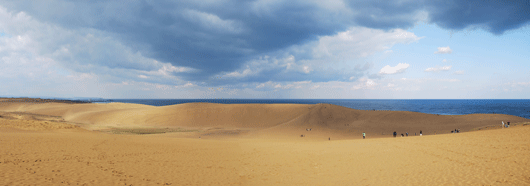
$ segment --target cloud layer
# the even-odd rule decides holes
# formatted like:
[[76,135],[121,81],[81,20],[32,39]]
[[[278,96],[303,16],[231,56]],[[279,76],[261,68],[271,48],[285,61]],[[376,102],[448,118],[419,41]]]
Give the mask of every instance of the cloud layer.
[[[96,61],[106,61],[96,65],[105,65],[111,68],[131,63],[135,64],[132,68],[155,68],[149,63],[141,60],[151,59],[177,66],[198,70],[194,73],[182,75],[185,80],[208,81],[212,75],[221,72],[231,72],[240,68],[251,58],[305,43],[320,37],[321,50],[315,54],[317,58],[328,55],[325,47],[336,40],[343,41],[339,38],[325,38],[356,25],[368,28],[383,29],[411,28],[418,21],[432,22],[445,28],[460,30],[470,26],[482,28],[497,34],[526,25],[530,18],[528,1],[420,1],[347,1],[335,0],[324,3],[319,1],[269,1],[261,0],[241,2],[228,0],[203,2],[189,1],[98,1],[76,2],[59,0],[45,1],[3,1],[2,5],[15,13],[22,11],[41,22],[51,23],[75,33],[84,32],[85,40],[93,41],[70,49],[71,52],[90,51],[90,53],[62,57],[70,63],[77,63],[67,67],[80,70]],[[353,56],[365,56],[372,52],[359,50]],[[129,53],[118,53],[111,50],[95,50],[109,47]],[[55,45],[59,43],[56,35],[52,35],[51,41]],[[64,45],[69,44],[64,42],[77,40],[62,39]],[[311,71],[308,66],[304,68],[306,73]],[[341,47],[340,43],[333,43],[337,47]],[[84,57],[89,57],[85,61],[79,61]],[[446,49],[440,53],[448,53]]]
[[[155,89],[178,89],[209,86],[248,87],[293,90],[297,87],[319,90],[326,86],[325,82],[346,82],[358,84],[339,85],[357,90],[365,90],[380,84],[375,76],[378,69],[373,69],[374,63],[370,56],[381,53],[392,55],[394,45],[418,42],[423,38],[407,30],[420,22],[432,23],[449,30],[482,29],[496,35],[528,25],[530,18],[528,1],[364,1],[350,0],[312,1],[272,1],[264,0],[242,1],[231,0],[193,1],[148,1],[142,0],[120,1],[73,1],[61,0],[39,1],[20,0],[16,1],[0,1],[0,51],[2,58],[0,77],[16,79],[20,82],[41,81],[76,84],[90,83],[94,87],[105,88],[109,84],[118,86],[145,85]],[[379,70],[379,75],[404,73],[410,64],[400,63],[395,66],[388,65]],[[438,47],[437,54],[449,54],[453,51],[448,47]],[[447,66],[429,68],[424,71],[444,71]],[[306,87],[292,82],[311,82]],[[455,74],[464,74],[458,70]]]

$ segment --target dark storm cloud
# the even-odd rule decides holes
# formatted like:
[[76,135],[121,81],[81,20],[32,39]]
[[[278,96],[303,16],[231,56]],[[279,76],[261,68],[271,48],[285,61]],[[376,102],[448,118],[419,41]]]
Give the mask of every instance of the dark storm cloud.
[[[19,1],[15,3],[7,3],[7,8],[26,12],[34,18],[44,22],[52,22],[67,28],[93,28],[107,32],[119,38],[129,46],[147,56],[163,62],[169,62],[176,66],[184,66],[199,69],[199,73],[190,74],[187,78],[194,80],[223,71],[231,71],[240,67],[240,65],[254,55],[283,48],[321,35],[330,34],[346,26],[315,17],[314,13],[318,7],[296,3],[283,3],[276,7],[266,7],[268,12],[259,12],[252,1],[229,1],[210,5],[196,4],[192,2],[136,1],[124,1],[120,2],[110,1],[81,2],[71,1]],[[207,26],[216,22],[221,20],[220,24],[235,23],[232,25],[223,25],[229,27],[231,26],[240,27],[233,30]],[[210,23],[204,21],[213,21]]]
[[475,0],[473,1],[439,1],[431,3],[428,9],[431,21],[444,28],[459,30],[463,29],[471,25],[475,25],[495,34],[503,34],[505,31],[519,28],[528,24],[530,17],[530,1],[526,0],[509,0],[505,1],[493,0]]
[[[516,29],[527,24],[530,18],[529,1],[354,1],[347,1],[345,8],[327,7],[306,1],[267,2],[263,1],[127,1],[16,1],[0,3],[11,11],[23,11],[40,21],[52,23],[71,29],[93,28],[107,33],[133,49],[132,53],[138,52],[147,57],[178,66],[190,67],[199,70],[194,73],[180,74],[184,80],[207,81],[213,75],[223,72],[230,72],[238,69],[247,61],[259,55],[284,49],[290,46],[315,40],[319,36],[334,34],[356,25],[378,29],[411,28],[425,12],[429,21],[444,28],[458,30],[477,25],[495,34],[501,34],[508,30]],[[323,80],[334,80],[342,78],[343,74],[336,75],[325,73],[318,76],[301,74],[286,74],[290,80],[305,80],[321,76]],[[249,78],[248,81],[282,79],[271,72],[263,73],[267,78]]]
[[413,26],[418,19],[415,17],[423,10],[425,6],[423,1],[395,1],[375,0],[373,1],[348,1],[347,3],[349,6],[355,13],[354,19],[356,24],[367,27],[372,28],[386,29],[401,28],[409,28]]
[[528,24],[530,17],[530,1],[526,0],[469,0],[465,1],[457,0],[441,0],[425,1],[421,0],[413,1],[393,1],[378,0],[374,1],[348,1],[349,7],[360,14],[354,17],[356,24],[372,28],[380,28],[384,29],[395,28],[405,28],[413,26],[416,20],[414,19],[421,10],[428,14],[428,21],[436,24],[443,28],[457,30],[461,30],[471,26],[478,26],[494,34],[502,34],[508,30],[517,29]]

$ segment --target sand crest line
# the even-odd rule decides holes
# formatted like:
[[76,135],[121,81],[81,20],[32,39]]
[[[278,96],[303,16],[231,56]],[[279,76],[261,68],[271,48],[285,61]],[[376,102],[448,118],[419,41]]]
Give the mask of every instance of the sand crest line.
[[407,133],[411,136],[418,135],[420,130],[426,135],[451,133],[455,128],[462,132],[474,130],[480,130],[498,125],[502,121],[522,122],[530,120],[520,117],[501,114],[438,115],[404,111],[358,110],[330,104],[229,104],[207,103],[191,103],[163,106],[154,106],[126,103],[111,103],[105,104],[61,102],[56,102],[52,100],[30,99],[1,99],[0,104],[0,111],[4,113],[5,117],[27,117],[31,119],[64,122],[76,125],[88,130],[104,131],[113,133],[144,134],[162,134],[170,132],[186,132],[189,137],[207,136],[254,137],[268,137],[272,135],[278,138],[290,138],[303,136],[307,139],[354,139],[361,138],[364,131],[368,138],[391,137],[393,132],[397,131],[398,135]]

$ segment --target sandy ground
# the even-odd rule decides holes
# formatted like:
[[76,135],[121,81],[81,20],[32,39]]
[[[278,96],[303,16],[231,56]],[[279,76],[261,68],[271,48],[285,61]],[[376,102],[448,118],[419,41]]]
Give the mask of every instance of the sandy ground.
[[[360,111],[332,105],[242,105],[190,104],[162,107],[128,104],[119,104],[11,103],[0,103],[0,185],[391,185],[530,185],[530,121],[514,116],[486,114],[459,116],[442,116],[405,112],[373,111]],[[402,131],[420,129],[431,135],[392,138],[384,132],[396,130]],[[454,134],[441,132],[456,127],[470,132]],[[512,127],[503,129],[497,123],[511,119]],[[360,130],[367,130],[367,139],[360,139]]]

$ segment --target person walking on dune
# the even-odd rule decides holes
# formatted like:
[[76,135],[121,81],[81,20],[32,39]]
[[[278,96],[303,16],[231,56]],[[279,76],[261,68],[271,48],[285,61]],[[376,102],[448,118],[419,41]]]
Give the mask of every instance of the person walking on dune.
[[397,132],[395,130],[393,133],[393,134],[394,139],[397,135]]
[[363,134],[363,139],[365,139],[365,135],[366,137],[365,132],[361,133]]
[[420,129],[420,136],[422,136],[422,131]]

